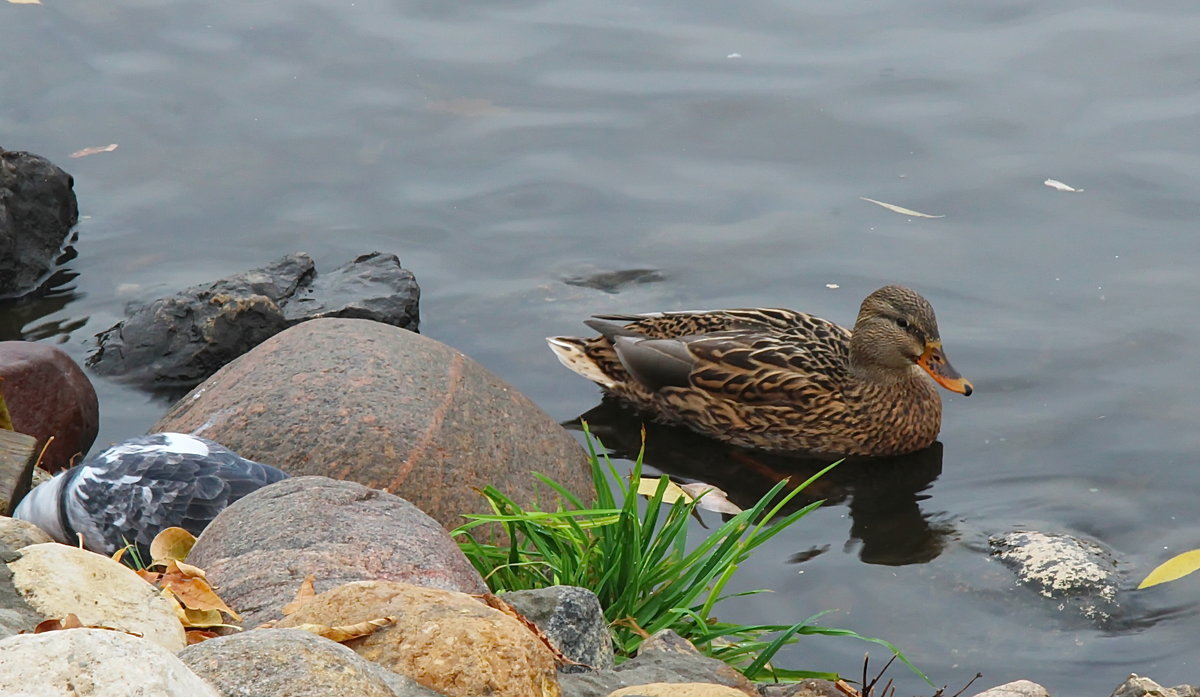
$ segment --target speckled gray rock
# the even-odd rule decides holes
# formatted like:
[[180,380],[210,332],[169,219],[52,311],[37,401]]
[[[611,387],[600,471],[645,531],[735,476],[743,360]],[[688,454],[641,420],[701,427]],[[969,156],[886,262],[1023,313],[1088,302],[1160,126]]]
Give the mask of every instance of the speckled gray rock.
[[351,581],[374,580],[400,581],[469,593],[486,593],[486,584],[440,524],[402,498],[355,483],[319,477],[297,477],[270,485],[243,498],[220,513],[201,534],[187,560],[205,570],[210,583],[219,588],[222,598],[245,618],[245,626],[251,627],[281,617],[280,608],[291,601],[306,575],[314,574],[317,593]]
[[792,683],[756,683],[760,697],[845,697],[845,693],[838,689],[835,683],[827,680],[811,679]]
[[553,505],[554,495],[549,488],[535,484],[533,472],[545,474],[586,500],[593,496],[590,471],[581,445],[539,407],[470,358],[440,342],[381,323],[350,319],[315,319],[278,334],[230,364],[175,404],[151,429],[187,432],[217,440],[245,457],[274,464],[293,475],[317,475],[351,480],[404,497],[449,528],[464,523],[464,513],[491,513],[490,508],[477,490],[492,484],[524,505]]
[[12,583],[12,573],[7,564],[18,559],[20,554],[0,540],[0,639],[26,631],[30,631],[44,618],[26,603],[22,595]]
[[390,323],[416,332],[419,315],[419,288],[411,272],[402,268],[396,255],[376,252],[359,257],[328,274],[318,275],[312,258],[302,253],[288,255],[270,264],[209,283],[197,285],[132,309],[127,318],[97,336],[97,347],[87,362],[100,375],[117,376],[146,385],[191,387],[215,373],[221,367],[289,326],[317,317],[352,317]]
[[687,641],[668,629],[654,635],[643,643],[637,656],[610,670],[559,675],[563,697],[604,697],[621,688],[654,683],[711,683],[735,688],[749,695],[757,695],[756,687],[740,673],[721,661],[703,656]]
[[1019,680],[994,687],[974,695],[974,697],[1050,697],[1046,688],[1036,683],[1026,680]]
[[15,636],[0,641],[0,693],[6,697],[175,697],[221,697],[220,693],[190,670],[171,652],[152,642],[118,631],[83,628]]
[[226,697],[438,697],[442,694],[366,660],[344,646],[306,631],[294,629],[258,629],[235,635],[211,639],[189,647],[179,653],[179,658],[196,673],[204,678]]
[[7,517],[0,517],[0,543],[13,550],[17,550],[30,545],[53,542],[50,536],[32,523]]
[[[553,586],[548,588],[504,593],[502,598],[537,626],[555,645],[568,658],[596,669],[608,669],[614,666],[612,639],[598,599],[591,590],[573,586]],[[562,672],[583,672],[586,668],[567,664],[558,668]]]
[[6,565],[12,573],[12,583],[28,605],[46,619],[59,619],[74,613],[84,625],[107,627],[134,633],[173,652],[185,647],[184,631],[173,605],[133,571],[108,557],[59,543],[45,543],[19,549],[20,557]]
[[1200,697],[1200,686],[1188,685],[1181,685],[1170,688],[1165,688],[1149,678],[1142,677],[1132,673],[1114,692],[1112,697]]
[[1113,554],[1097,543],[1066,534],[1051,534],[1034,531],[1015,531],[989,538],[992,555],[1012,569],[1020,582],[1045,597],[1057,600],[1063,609],[1070,609],[1099,626],[1103,626],[1118,617],[1120,577]]
[[36,290],[56,264],[72,226],[78,221],[78,209],[71,176],[41,156],[26,152],[7,151],[0,147],[0,298],[18,297]]

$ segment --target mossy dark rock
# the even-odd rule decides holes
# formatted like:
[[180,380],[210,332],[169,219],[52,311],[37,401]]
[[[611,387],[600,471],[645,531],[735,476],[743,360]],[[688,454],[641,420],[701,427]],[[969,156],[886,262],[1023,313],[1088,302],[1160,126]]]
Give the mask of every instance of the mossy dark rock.
[[317,475],[353,481],[402,496],[450,528],[465,522],[461,514],[491,512],[476,489],[492,484],[524,504],[548,503],[549,489],[534,485],[533,472],[546,474],[586,500],[592,497],[592,484],[585,454],[573,437],[526,397],[465,355],[435,340],[384,324],[356,319],[318,319],[302,323],[275,336],[228,365],[179,401],[151,430],[192,432],[222,443],[245,457],[274,465],[294,475]]

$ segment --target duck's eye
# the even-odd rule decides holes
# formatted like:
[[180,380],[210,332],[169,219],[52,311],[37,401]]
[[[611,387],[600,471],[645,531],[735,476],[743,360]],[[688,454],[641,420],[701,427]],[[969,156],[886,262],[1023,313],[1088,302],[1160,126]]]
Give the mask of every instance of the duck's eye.
[[909,323],[906,319],[902,318],[897,318],[896,321],[897,326],[901,328],[909,328]]

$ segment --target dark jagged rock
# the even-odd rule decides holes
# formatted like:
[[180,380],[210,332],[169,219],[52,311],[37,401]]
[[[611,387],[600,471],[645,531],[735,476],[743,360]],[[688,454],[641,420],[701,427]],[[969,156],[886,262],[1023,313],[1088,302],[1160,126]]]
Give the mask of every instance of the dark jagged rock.
[[42,457],[41,466],[48,471],[56,472],[69,466],[73,457],[85,455],[96,438],[99,421],[97,395],[86,374],[66,353],[51,345],[33,342],[11,341],[0,343],[0,389],[6,400],[13,422],[14,430],[35,437],[42,444],[53,438]]
[[97,346],[87,364],[101,375],[118,376],[138,383],[166,387],[191,387],[205,379],[229,362],[288,327],[317,317],[348,317],[369,319],[417,331],[419,312],[419,289],[411,272],[402,268],[396,255],[377,253],[364,255],[326,275],[320,277],[310,256],[300,253],[289,255],[271,264],[207,284],[197,285],[131,310],[126,319],[97,336]]
[[[502,598],[538,627],[564,655],[573,660],[598,670],[609,669],[615,665],[611,634],[598,599],[591,590],[574,586],[553,586],[547,588],[504,593]],[[561,672],[581,672],[587,668],[567,664],[560,667]]]
[[0,298],[20,297],[36,290],[53,268],[72,227],[78,220],[78,209],[71,176],[41,156],[26,152],[7,151],[0,147]]

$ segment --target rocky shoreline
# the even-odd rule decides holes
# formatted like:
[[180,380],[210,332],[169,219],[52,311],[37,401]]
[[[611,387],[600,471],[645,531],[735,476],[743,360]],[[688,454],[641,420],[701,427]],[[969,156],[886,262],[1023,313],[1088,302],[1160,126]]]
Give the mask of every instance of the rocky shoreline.
[[[668,631],[647,638],[636,656],[617,665],[601,606],[590,589],[562,586],[490,597],[487,585],[447,532],[467,514],[489,512],[475,489],[490,485],[518,494],[522,505],[553,505],[554,491],[531,485],[533,471],[547,475],[586,501],[593,494],[585,455],[575,439],[528,399],[462,353],[417,333],[417,282],[394,255],[372,252],[321,278],[304,254],[133,308],[125,321],[101,335],[92,369],[149,387],[192,388],[149,430],[189,432],[219,441],[246,457],[278,466],[293,476],[244,497],[219,514],[186,557],[237,614],[242,630],[191,644],[176,607],[134,571],[107,557],[58,543],[24,522],[0,517],[0,694],[19,696],[112,695],[470,697],[477,695],[599,697],[634,695],[785,697],[858,694],[845,682],[755,683]],[[85,373],[57,348],[28,342],[0,342],[0,371],[15,430],[55,444],[42,463],[53,472],[93,446],[99,405]],[[0,268],[24,268],[0,296],[35,294],[53,268],[77,215],[70,176],[36,156],[0,150],[0,188],[35,196],[0,212]],[[1102,599],[1102,604],[1079,601],[1081,612],[1111,612],[1116,566],[1088,542],[1026,531],[993,538],[994,553],[1041,594]],[[1198,697],[1197,686],[1164,687],[1132,675],[1110,697]],[[1048,695],[1035,682],[1019,681],[975,693],[977,697]],[[374,630],[339,642],[313,633],[313,627],[351,627],[372,622]],[[1077,568],[1044,567],[1048,548],[1077,550]],[[36,261],[13,241],[39,238]],[[22,221],[34,221],[36,230],[17,229]],[[298,593],[311,577],[313,594]],[[17,493],[27,483],[7,483]]]

